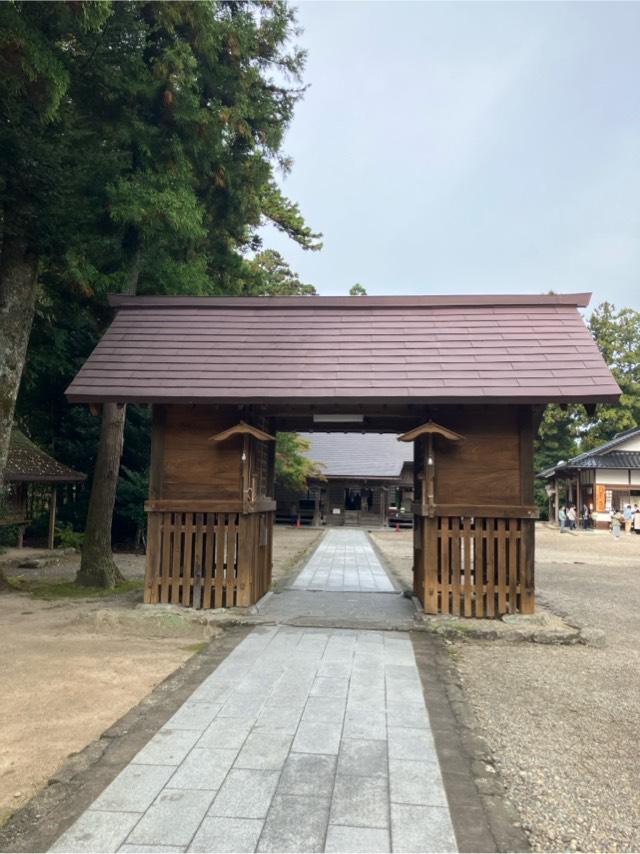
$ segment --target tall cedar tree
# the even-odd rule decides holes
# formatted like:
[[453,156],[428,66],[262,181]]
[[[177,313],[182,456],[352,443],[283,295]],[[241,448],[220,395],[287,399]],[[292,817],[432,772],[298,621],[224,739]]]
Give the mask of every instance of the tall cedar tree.
[[[56,173],[46,173],[55,193],[68,193],[67,211],[84,213],[57,243],[43,241],[30,264],[34,294],[36,265],[70,272],[70,279],[100,301],[102,289],[147,292],[229,293],[262,289],[242,253],[260,246],[255,230],[267,218],[305,248],[319,248],[318,236],[306,226],[297,206],[282,196],[275,182],[275,169],[290,166],[281,153],[282,137],[302,90],[298,85],[305,54],[289,45],[295,31],[294,15],[285,3],[125,3],[113,4],[14,4],[3,28],[5,46],[11,42],[45,44],[50,54],[40,64],[50,75],[60,61],[64,86],[54,90],[65,108],[49,107],[48,132],[55,118],[67,157]],[[104,410],[79,581],[112,586],[117,576],[110,549],[112,511],[122,447],[125,408],[109,403]],[[21,311],[24,345],[14,373],[18,385],[32,311]],[[25,82],[10,103],[2,103],[9,118],[23,109]],[[16,165],[17,142],[11,151],[3,144],[4,181]],[[72,39],[66,18],[81,20]],[[27,83],[34,77],[33,69],[20,70]],[[4,418],[10,427],[12,411]]]

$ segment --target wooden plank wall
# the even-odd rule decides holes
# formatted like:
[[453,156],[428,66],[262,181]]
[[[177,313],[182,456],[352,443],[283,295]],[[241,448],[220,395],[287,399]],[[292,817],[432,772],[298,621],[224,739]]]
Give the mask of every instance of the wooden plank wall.
[[244,515],[239,513],[152,511],[148,513],[148,537],[146,577],[144,600],[148,603],[173,604],[206,609],[250,605],[266,593],[271,583],[273,512]]
[[423,603],[426,613],[482,618],[490,618],[509,613],[533,613],[535,606],[533,563],[534,520],[529,518],[514,518],[438,516],[432,518],[421,517],[418,525],[422,551],[416,553],[415,592]]

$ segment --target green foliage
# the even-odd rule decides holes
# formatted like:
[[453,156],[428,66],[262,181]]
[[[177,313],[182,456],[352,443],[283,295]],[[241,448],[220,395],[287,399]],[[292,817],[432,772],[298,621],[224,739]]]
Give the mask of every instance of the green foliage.
[[36,578],[28,579],[22,576],[13,576],[8,579],[10,585],[17,591],[31,594],[35,598],[49,601],[58,599],[99,598],[116,594],[123,594],[135,590],[141,590],[144,586],[144,579],[132,579],[118,583],[114,589],[107,589],[100,587],[80,586],[72,581],[65,581]]
[[596,308],[590,318],[589,327],[606,362],[621,388],[622,396],[619,405],[598,405],[595,417],[587,422],[582,450],[587,450],[600,444],[613,437],[616,433],[640,424],[640,312],[629,308],[617,309],[606,301]]
[[360,283],[356,283],[351,287],[349,291],[349,295],[356,296],[367,295],[366,289]]
[[[4,232],[23,237],[39,259],[39,294],[16,416],[36,441],[63,462],[91,476],[100,423],[83,407],[69,407],[64,397],[65,389],[112,318],[104,295],[136,287],[139,293],[241,294],[312,293],[313,287],[300,281],[279,254],[261,250],[260,227],[269,221],[307,250],[320,249],[320,236],[307,226],[297,205],[282,194],[276,178],[291,167],[282,150],[283,137],[305,88],[300,84],[306,55],[294,44],[298,33],[295,14],[286,2],[198,3],[118,2],[17,2],[0,4],[0,207]],[[143,511],[149,450],[149,411],[128,405],[122,476],[116,501],[114,540],[131,540],[145,521]],[[60,523],[78,530],[84,523],[90,482],[75,502],[59,506]]]
[[[540,425],[534,448],[534,471],[537,473],[556,464],[562,460],[567,460],[579,452],[577,441],[578,432],[581,421],[581,408],[573,407],[564,410],[554,404],[547,406]],[[545,490],[545,481],[541,479],[535,479],[535,500],[542,518],[546,520],[548,512],[548,497]]]
[[79,551],[81,551],[84,539],[84,534],[74,530],[72,526],[68,523],[56,527],[55,532],[59,548],[73,548]]
[[276,462],[275,466],[276,480],[281,485],[294,490],[306,489],[307,481],[310,477],[324,479],[321,464],[309,459],[303,454],[310,449],[310,443],[297,433],[279,432],[276,438]]
[[[628,308],[618,309],[606,302],[599,305],[593,312],[589,321],[589,327],[607,364],[621,388],[622,396],[619,404],[598,404],[594,416],[588,416],[583,406],[572,406],[565,409],[553,405],[547,407],[540,428],[535,448],[535,471],[537,472],[608,441],[617,433],[640,424],[640,312]],[[545,519],[548,503],[543,481],[536,480],[536,501]]]
[[264,250],[248,262],[248,266],[256,278],[248,283],[247,292],[256,295],[312,295],[317,292],[312,285],[303,283],[291,269],[279,252],[272,250]]
[[149,492],[148,470],[140,471],[134,471],[122,465],[117,490],[117,502],[116,515],[133,524],[139,529],[144,530],[146,526],[146,514],[144,510],[144,503],[147,499]]

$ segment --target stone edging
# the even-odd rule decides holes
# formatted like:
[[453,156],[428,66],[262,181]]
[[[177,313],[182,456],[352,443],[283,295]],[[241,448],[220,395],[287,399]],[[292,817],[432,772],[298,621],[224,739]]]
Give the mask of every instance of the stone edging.
[[463,852],[528,852],[530,847],[517,810],[505,795],[505,787],[496,768],[494,758],[487,742],[480,734],[474,715],[465,699],[457,670],[448,653],[447,643],[423,632],[411,633],[417,665],[423,684],[425,697],[459,850]]

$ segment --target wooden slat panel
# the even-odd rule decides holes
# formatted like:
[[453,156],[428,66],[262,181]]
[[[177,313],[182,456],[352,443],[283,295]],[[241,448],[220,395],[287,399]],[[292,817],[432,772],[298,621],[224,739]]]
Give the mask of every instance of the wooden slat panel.
[[215,567],[215,513],[206,513],[206,520],[205,545],[205,559],[203,568],[204,578],[203,596],[202,607],[206,609],[213,607],[212,600],[212,596]]
[[173,553],[171,572],[171,600],[172,604],[180,604],[180,578],[182,562],[183,520],[183,513],[173,513]]
[[433,518],[423,518],[423,546],[422,550],[423,556],[424,585],[425,589],[424,600],[426,613],[434,614],[438,613],[438,595],[440,591],[438,582],[437,519]]
[[462,544],[462,555],[464,567],[464,615],[468,617],[472,617],[474,612],[473,605],[473,586],[472,588],[473,577],[471,547],[471,540],[470,519],[466,517],[463,524]]
[[482,523],[481,519],[475,519],[475,528],[471,533],[473,537],[474,575],[475,599],[475,616],[481,618],[485,616],[484,601],[484,556],[483,552]]
[[520,609],[522,613],[533,613],[535,609],[534,568],[534,522],[527,521],[523,521],[522,525],[521,548],[522,565],[521,574],[521,596]]
[[498,586],[498,614],[501,615],[507,613],[506,588],[506,531],[504,519],[498,519],[496,523],[497,564]]
[[161,594],[160,601],[164,604],[170,603],[170,587],[171,557],[172,539],[173,535],[172,530],[172,513],[162,513],[160,516],[162,528],[162,556],[161,579]]
[[238,527],[236,514],[228,514],[227,519],[227,536],[226,585],[226,608],[231,607],[238,603],[237,598],[233,595],[236,591],[236,573],[238,560],[237,536]]
[[459,617],[460,611],[460,518],[456,515],[451,521],[451,613]]
[[148,522],[147,551],[146,558],[145,583],[144,598],[145,603],[154,604],[160,601],[160,575],[162,563],[161,556],[161,520],[159,514],[155,513],[150,515]]
[[193,575],[193,548],[194,526],[194,513],[185,513],[183,562],[182,569],[181,586],[182,602],[183,606],[188,607],[191,601],[191,586]]
[[226,514],[219,512],[216,516],[215,569],[215,608],[222,608],[224,604],[225,578],[225,558],[227,541]]
[[447,615],[450,611],[450,581],[451,575],[450,552],[454,550],[458,545],[457,541],[452,543],[454,532],[450,531],[450,521],[449,517],[444,517],[440,520],[439,539],[439,547],[441,590],[441,612]]
[[487,591],[486,602],[486,616],[492,619],[495,615],[495,520],[490,518],[485,520],[486,526],[485,532],[486,542]]
[[517,609],[518,564],[517,557],[517,538],[518,532],[517,528],[518,524],[517,520],[511,519],[508,523],[508,545],[509,555],[508,560],[509,582],[509,601],[508,603],[509,613],[516,613]]
[[202,608],[202,577],[203,551],[204,539],[203,534],[204,518],[202,513],[196,513],[195,518],[194,553],[193,562],[193,589],[192,606],[196,609]]

